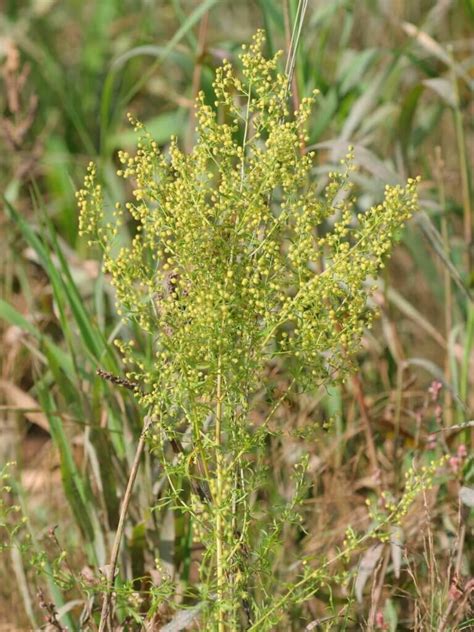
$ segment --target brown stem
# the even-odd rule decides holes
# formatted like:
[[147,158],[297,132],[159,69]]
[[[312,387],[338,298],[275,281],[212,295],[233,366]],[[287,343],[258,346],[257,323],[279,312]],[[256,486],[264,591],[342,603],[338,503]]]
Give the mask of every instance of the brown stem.
[[39,603],[39,607],[46,613],[45,618],[50,627],[61,632],[66,632],[68,628],[64,628],[60,623],[58,619],[58,614],[55,607],[54,603],[47,601],[43,592],[41,588],[37,592]]
[[[436,147],[436,153],[435,172],[439,193],[439,201],[441,208],[441,232],[446,259],[450,257],[450,250],[445,189],[444,180],[444,163],[440,147]],[[450,273],[446,266],[443,266],[444,304],[445,337],[448,341],[453,325],[453,300]],[[452,393],[447,387],[444,391],[445,413],[446,426],[453,426]],[[451,376],[450,353],[448,348],[446,348],[445,364],[444,371],[447,385],[451,383]]]
[[117,376],[107,371],[101,369],[97,369],[96,374],[103,379],[132,391],[141,390],[139,384],[126,378],[119,376]]
[[367,632],[372,632],[374,629],[377,612],[379,605],[388,564],[390,557],[390,550],[387,546],[382,564],[379,578],[377,584],[374,576],[374,585],[371,597],[371,607],[368,621]]
[[108,570],[106,571],[107,579],[107,584],[104,596],[99,627],[99,632],[104,632],[109,620],[111,599],[115,580],[115,575],[120,547],[125,526],[126,519],[135,481],[137,476],[141,458],[144,448],[147,432],[152,424],[152,417],[146,417],[136,450],[130,474],[124,496],[120,512],[119,520],[113,546]]
[[370,419],[364,396],[363,388],[360,377],[358,374],[353,376],[352,381],[354,387],[356,399],[359,407],[367,445],[368,456],[374,476],[376,476],[379,483],[380,484],[379,478],[381,474],[381,469],[379,466],[376,451],[375,441],[373,436]]
[[[451,587],[455,581],[456,583],[460,575],[463,551],[466,533],[466,527],[464,515],[464,509],[460,500],[459,513],[459,517],[460,523],[457,546],[457,552],[455,566],[451,582]],[[456,602],[456,599],[454,595],[450,594],[449,601],[438,627],[437,632],[443,632],[445,630],[452,611]]]

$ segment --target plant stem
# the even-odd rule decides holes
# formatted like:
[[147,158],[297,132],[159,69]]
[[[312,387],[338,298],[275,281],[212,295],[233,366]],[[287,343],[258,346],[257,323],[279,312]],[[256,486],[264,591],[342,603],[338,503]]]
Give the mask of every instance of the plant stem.
[[[447,212],[444,179],[444,163],[441,152],[441,147],[436,147],[436,169],[437,181],[439,192],[439,200],[441,208],[441,231],[444,249],[446,257],[450,258],[449,230],[448,232]],[[445,338],[448,340],[453,326],[453,300],[450,273],[446,266],[443,266],[444,304]],[[446,426],[453,426],[453,408],[452,395],[449,389],[445,389],[445,397],[444,395]],[[451,376],[450,353],[448,347],[446,351],[445,366],[444,371],[447,385],[451,383]]]
[[151,417],[146,417],[137,447],[123,500],[112,550],[111,557],[107,574],[107,584],[103,602],[99,627],[99,632],[104,632],[109,618],[110,610],[110,606],[114,583],[118,557],[126,519],[135,481],[144,447],[147,432],[152,423]]
[[[259,632],[263,623],[274,613],[283,607],[290,597],[307,584],[314,580],[325,570],[347,555],[348,551],[343,549],[332,558],[323,563],[316,569],[299,580],[292,583],[284,594],[278,599],[274,599],[268,609],[262,611],[258,619],[248,628],[248,632]],[[382,523],[366,532],[358,541],[357,546],[358,548],[371,539],[377,536],[378,531],[387,525],[391,524],[396,512],[392,512]],[[317,592],[315,588],[312,593]]]
[[376,583],[377,569],[374,574],[374,583],[371,595],[371,605],[367,627],[367,632],[371,632],[375,629],[376,617],[382,593],[389,560],[390,558],[390,549],[386,546],[385,554],[381,566],[380,575]]
[[377,455],[375,442],[372,431],[369,415],[365,401],[365,397],[361,380],[358,374],[355,374],[352,379],[356,399],[358,403],[367,444],[367,452],[372,471],[372,475],[376,478],[378,488],[383,487],[381,479],[382,471],[379,465]]
[[223,604],[224,594],[224,582],[223,537],[222,503],[223,499],[223,465],[222,442],[222,414],[223,410],[222,403],[223,398],[222,389],[222,374],[221,357],[218,358],[218,365],[216,395],[215,445],[216,455],[216,500],[215,504],[216,518],[216,555],[217,589],[218,627],[218,632],[224,632],[225,628]]
[[195,101],[199,90],[202,72],[203,62],[203,58],[205,51],[207,34],[208,30],[209,12],[206,10],[200,21],[198,39],[195,57],[196,62],[194,68],[192,79],[191,102],[189,121],[185,139],[185,145],[186,151],[190,153],[192,149],[195,132],[196,119],[195,114]]
[[[451,585],[458,580],[459,580],[461,571],[462,560],[466,534],[466,527],[465,520],[463,517],[463,509],[460,501],[459,512],[459,530],[457,540],[457,550],[455,566],[451,581]],[[448,623],[452,611],[456,603],[454,596],[449,596],[448,604],[440,621],[437,632],[444,632]]]
[[463,216],[465,251],[466,272],[469,284],[472,262],[471,258],[472,238],[472,214],[469,184],[469,169],[468,160],[466,152],[465,136],[461,110],[460,110],[458,89],[455,77],[452,82],[456,103],[454,110],[454,120],[456,137],[458,149],[463,207],[464,212]]

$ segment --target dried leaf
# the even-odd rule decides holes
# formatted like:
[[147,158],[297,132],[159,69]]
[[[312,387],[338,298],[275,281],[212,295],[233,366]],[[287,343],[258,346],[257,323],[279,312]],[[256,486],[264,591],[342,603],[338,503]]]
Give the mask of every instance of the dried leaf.
[[470,508],[474,507],[474,488],[470,488],[465,486],[461,486],[459,493],[459,498],[461,502],[465,505]]
[[396,526],[392,528],[390,540],[391,554],[395,577],[398,579],[400,576],[401,563],[403,546],[403,531],[400,526]]
[[454,62],[454,61],[445,49],[429,35],[425,32],[417,28],[414,24],[407,22],[403,22],[402,27],[409,37],[413,37],[424,50],[444,63],[449,67],[470,86],[471,86],[471,79],[461,65]]
[[[355,157],[359,166],[365,169],[380,180],[392,185],[399,184],[403,181],[390,165],[384,162],[372,151],[360,143],[353,143]],[[331,160],[336,161],[340,159],[347,153],[348,143],[347,139],[333,139],[324,141],[308,147],[308,150],[319,149],[329,149],[331,152]]]
[[160,542],[159,547],[161,564],[165,572],[170,576],[174,576],[175,570],[175,527],[174,513],[171,509],[167,509],[162,521],[160,532]]
[[40,411],[40,406],[34,398],[11,382],[4,380],[0,380],[0,388],[4,393],[7,400],[11,405],[21,409],[23,413],[28,420],[47,432],[50,430],[47,417],[44,413]]
[[[446,349],[447,344],[441,333],[430,322],[427,318],[423,315],[408,301],[396,290],[392,287],[386,288],[388,300],[400,310],[405,316],[413,321],[437,342],[442,348]],[[380,282],[381,287],[384,287],[382,282]]]
[[12,546],[10,549],[11,561],[16,580],[16,589],[21,595],[23,606],[31,621],[35,621],[34,609],[27,578],[23,559],[18,547]]
[[373,78],[368,89],[363,92],[362,96],[358,98],[351,108],[350,113],[347,117],[340,135],[340,139],[347,141],[352,138],[357,129],[366,116],[368,116],[380,97],[380,90],[385,77],[383,73],[379,73],[376,77]]
[[355,591],[357,600],[360,604],[362,601],[363,591],[367,581],[372,574],[382,554],[384,547],[383,543],[379,542],[368,549],[364,554],[361,560],[358,571],[355,583]]
[[451,107],[455,108],[457,104],[456,103],[455,95],[453,92],[453,88],[451,84],[447,79],[441,78],[431,78],[423,80],[423,84],[435,92]]
[[449,272],[453,280],[469,301],[472,298],[469,290],[465,285],[460,273],[452,262],[448,253],[446,252],[441,235],[426,212],[422,211],[417,214],[415,221],[419,226],[428,240],[434,251]]
[[195,622],[203,605],[202,603],[188,610],[183,610],[177,613],[170,622],[165,625],[161,628],[161,632],[180,632]]

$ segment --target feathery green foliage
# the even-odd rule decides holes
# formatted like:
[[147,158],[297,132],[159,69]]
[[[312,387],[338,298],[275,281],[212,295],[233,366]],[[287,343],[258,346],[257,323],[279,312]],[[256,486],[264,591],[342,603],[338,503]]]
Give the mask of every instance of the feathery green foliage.
[[[287,362],[299,387],[342,378],[351,367],[350,356],[357,350],[364,328],[371,325],[374,314],[366,305],[371,286],[402,226],[417,208],[416,180],[409,180],[406,186],[386,187],[384,202],[356,216],[350,174],[354,167],[351,149],[320,197],[310,174],[314,155],[305,151],[305,126],[316,96],[303,99],[296,113],[289,110],[288,78],[278,70],[279,54],[268,60],[262,54],[264,35],[258,31],[251,46],[241,54],[242,79],[226,60],[216,75],[214,108],[200,94],[197,103],[197,141],[192,151],[185,155],[174,139],[166,155],[139,122],[132,121],[139,136],[136,156],[120,151],[120,175],[133,182],[133,201],[115,207],[113,222],[106,222],[102,192],[91,164],[82,190],[78,192],[81,232],[103,249],[105,269],[111,276],[123,318],[139,325],[153,340],[154,363],[147,365],[137,359],[132,341],[119,343],[139,400],[154,421],[149,444],[160,455],[169,478],[169,503],[180,508],[193,524],[194,536],[206,545],[198,589],[210,604],[219,630],[237,627],[246,616],[249,624],[271,588],[271,539],[298,514],[294,502],[276,518],[271,535],[258,530],[270,517],[259,515],[256,494],[265,485],[257,455],[268,431],[266,422],[255,428],[249,422],[252,394],[264,379],[264,370],[269,361]],[[128,212],[137,227],[131,245],[119,244],[120,226]],[[177,458],[168,449],[170,441],[183,446]]]
[[[309,176],[313,152],[304,153],[304,127],[313,99],[307,98],[291,118],[287,106],[287,77],[277,72],[277,58],[265,60],[261,53],[262,34],[242,57],[244,82],[235,77],[228,62],[220,69],[215,83],[216,103],[225,122],[218,122],[217,114],[199,98],[198,109],[198,142],[190,155],[183,154],[173,140],[168,156],[161,154],[152,138],[136,123],[136,130],[141,133],[136,157],[120,152],[123,169],[118,173],[135,181],[134,201],[125,205],[138,226],[131,246],[118,248],[115,239],[125,211],[117,204],[115,224],[105,224],[101,187],[94,182],[95,167],[91,164],[84,188],[78,194],[81,211],[80,229],[104,249],[106,270],[111,274],[123,312],[155,338],[155,373],[136,371],[128,375],[148,388],[142,402],[163,411],[174,405],[213,397],[219,357],[227,392],[251,390],[266,360],[276,355],[297,358],[298,369],[307,371],[311,380],[319,380],[347,367],[348,354],[356,349],[364,326],[371,324],[373,313],[367,309],[365,283],[378,273],[399,229],[416,208],[415,182],[411,179],[406,187],[386,187],[385,202],[358,216],[359,226],[353,226],[354,204],[351,193],[352,154],[348,154],[343,171],[334,173],[321,201]],[[318,230],[329,217],[337,220],[327,235],[318,236]],[[133,351],[127,348],[126,357],[133,364]]]

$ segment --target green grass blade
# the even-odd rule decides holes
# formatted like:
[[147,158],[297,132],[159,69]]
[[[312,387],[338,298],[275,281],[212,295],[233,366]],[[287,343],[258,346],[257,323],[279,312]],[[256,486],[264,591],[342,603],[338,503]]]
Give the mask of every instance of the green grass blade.
[[474,306],[471,302],[468,307],[468,317],[465,335],[463,356],[462,358],[460,378],[460,394],[463,400],[467,399],[468,392],[469,388],[470,368],[472,353],[474,346]]
[[193,28],[203,16],[208,11],[215,5],[223,1],[221,0],[203,0],[194,10],[183,23],[166,45],[160,57],[151,67],[134,85],[126,96],[124,102],[128,103],[139,90],[143,87],[159,66],[180,41],[185,37],[189,30]]
[[66,496],[78,525],[86,540],[89,555],[95,564],[100,564],[103,559],[103,538],[98,527],[98,521],[93,512],[96,505],[94,498],[87,482],[81,475],[75,463],[69,439],[65,435],[62,421],[57,412],[51,393],[46,388],[38,389],[38,398],[49,421],[51,436],[60,456],[61,475],[64,489]]
[[9,323],[18,327],[32,336],[37,340],[41,340],[42,335],[27,319],[8,303],[2,299],[0,299],[0,318]]
[[74,368],[70,357],[48,337],[44,335],[35,327],[21,314],[14,308],[4,300],[0,298],[0,318],[9,323],[18,327],[23,331],[29,334],[37,340],[47,347],[48,351],[67,376],[72,380],[74,373]]

